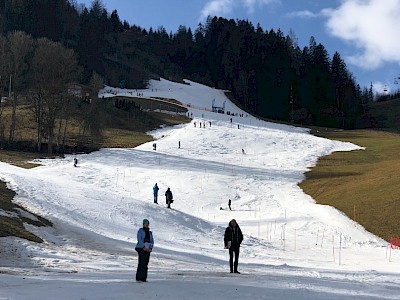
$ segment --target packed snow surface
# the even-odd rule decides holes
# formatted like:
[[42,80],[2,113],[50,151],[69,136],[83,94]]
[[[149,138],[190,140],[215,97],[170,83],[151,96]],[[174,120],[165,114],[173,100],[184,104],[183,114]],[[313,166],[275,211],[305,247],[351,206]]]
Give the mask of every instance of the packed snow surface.
[[[298,187],[308,169],[316,164],[318,158],[336,151],[363,151],[357,145],[314,137],[305,129],[261,121],[240,110],[219,90],[188,81],[184,84],[162,80],[150,82],[147,90],[128,90],[106,87],[100,94],[106,102],[116,95],[132,96],[169,98],[176,99],[189,109],[188,114],[193,118],[191,123],[154,131],[156,151],[152,142],[131,149],[105,149],[86,155],[77,155],[78,167],[73,167],[73,155],[64,158],[41,160],[42,166],[28,170],[0,162],[0,176],[17,194],[15,202],[53,222],[53,228],[26,227],[46,241],[42,245],[11,237],[0,238],[0,299],[158,299],[400,299],[399,250],[390,249],[386,242],[376,237],[332,207],[319,205]],[[156,245],[150,259],[148,283],[135,283],[137,255],[135,251],[136,233],[144,218],[149,219]],[[232,218],[237,220],[244,234],[239,263],[240,275],[229,274],[228,253],[223,247],[223,232]],[[164,193],[170,186],[175,200],[171,209],[166,208]],[[153,203],[152,187],[156,182],[160,188],[158,205]],[[215,106],[224,107],[231,115],[211,112],[213,101]],[[232,199],[232,212],[228,208],[228,199]]]

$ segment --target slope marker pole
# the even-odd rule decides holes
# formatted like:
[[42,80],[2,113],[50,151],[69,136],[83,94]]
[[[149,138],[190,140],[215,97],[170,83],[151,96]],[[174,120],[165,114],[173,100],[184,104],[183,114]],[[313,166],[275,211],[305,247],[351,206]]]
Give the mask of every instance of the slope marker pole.
[[333,247],[332,246],[333,252],[333,262],[335,262],[335,254],[334,239],[334,235],[332,235],[332,239]]
[[342,234],[340,234],[340,241],[339,245],[340,243],[339,252],[339,265],[341,265],[341,257],[342,243]]

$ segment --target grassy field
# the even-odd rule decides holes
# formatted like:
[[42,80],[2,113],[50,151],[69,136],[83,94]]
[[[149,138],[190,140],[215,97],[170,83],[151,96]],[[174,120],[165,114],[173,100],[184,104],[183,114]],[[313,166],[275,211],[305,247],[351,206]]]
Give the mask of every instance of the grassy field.
[[160,124],[168,126],[180,124],[189,122],[189,119],[187,117],[180,115],[173,115],[153,112],[149,113],[153,120],[157,122],[156,126],[146,126],[146,124],[141,123],[131,124],[134,122],[131,122],[130,126],[108,128],[103,132],[104,136],[102,141],[100,145],[102,149],[103,148],[128,148],[135,147],[142,144],[153,140],[151,136],[150,136],[145,133],[151,130],[151,129],[159,127]]
[[397,210],[400,203],[400,158],[398,154],[400,147],[400,135],[381,131],[366,130],[348,131],[320,130],[316,135],[331,139],[351,142],[360,146],[366,147],[366,149],[349,152],[337,152],[320,159],[316,167],[306,174],[306,179],[300,185],[304,192],[312,196],[319,204],[330,205],[337,208],[353,219],[354,215],[354,206],[356,209],[356,221],[362,225],[369,231],[388,241],[391,234],[400,234],[400,218]]

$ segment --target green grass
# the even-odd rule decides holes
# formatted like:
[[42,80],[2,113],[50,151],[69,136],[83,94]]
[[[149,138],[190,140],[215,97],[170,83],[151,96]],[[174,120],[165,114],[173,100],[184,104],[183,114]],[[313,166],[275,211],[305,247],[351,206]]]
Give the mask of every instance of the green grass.
[[366,130],[348,131],[328,131],[320,130],[317,135],[331,139],[351,142],[360,146],[366,147],[366,149],[349,152],[336,152],[320,159],[316,167],[306,174],[306,179],[300,185],[304,192],[312,196],[319,204],[330,205],[337,208],[353,219],[355,205],[356,208],[356,220],[369,231],[388,241],[391,234],[400,234],[400,220],[397,211],[400,200],[400,158],[398,154],[400,147],[400,135],[381,131]]

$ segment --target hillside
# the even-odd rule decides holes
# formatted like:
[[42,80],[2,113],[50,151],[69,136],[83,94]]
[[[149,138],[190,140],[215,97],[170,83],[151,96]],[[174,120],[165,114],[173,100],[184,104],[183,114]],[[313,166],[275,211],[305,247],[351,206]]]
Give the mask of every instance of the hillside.
[[[222,91],[191,82],[183,85],[163,80],[151,82],[144,95],[175,99],[188,106],[193,118],[191,123],[161,129],[151,133],[157,140],[157,150],[153,151],[152,142],[125,149],[110,148],[87,154],[78,155],[79,165],[75,169],[71,163],[73,156],[38,161],[44,166],[28,170],[1,163],[0,175],[18,193],[15,202],[53,222],[54,228],[28,228],[46,241],[40,245],[12,238],[0,238],[3,249],[16,249],[17,256],[8,251],[0,257],[0,297],[30,299],[34,296],[41,299],[131,299],[133,295],[148,299],[201,299],[269,299],[395,299],[400,281],[395,262],[400,261],[400,254],[393,250],[385,256],[387,243],[373,235],[332,207],[318,205],[297,186],[306,171],[317,162],[318,158],[336,151],[364,151],[356,145],[314,137],[307,129],[265,122],[245,114],[228,100]],[[150,259],[149,282],[144,285],[134,283],[136,230],[141,226],[143,218],[148,218],[155,238],[155,247]],[[232,218],[236,219],[244,234],[239,265],[240,277],[228,274],[227,251],[223,249],[223,230]],[[231,115],[221,114],[208,111],[213,99],[219,104],[225,101]],[[170,210],[165,207],[163,193],[168,186],[172,189],[175,201]],[[153,204],[152,187],[156,181],[161,189],[159,205]],[[232,200],[232,211],[227,209],[228,198]]]
[[[17,36],[23,36],[32,46],[23,48],[22,56],[11,61],[11,69],[20,71],[17,77],[21,83],[13,86],[19,92],[36,87],[37,93],[47,88],[52,78],[46,78],[39,83],[37,79],[51,73],[42,71],[52,68],[54,73],[71,65],[68,77],[63,71],[54,78],[68,80],[68,84],[78,82],[89,85],[95,73],[100,75],[106,84],[123,88],[144,88],[150,79],[163,77],[172,80],[186,78],[225,90],[230,90],[242,107],[256,115],[280,121],[294,121],[299,124],[345,128],[352,129],[369,126],[368,119],[363,110],[363,105],[370,100],[369,92],[358,86],[356,81],[338,52],[329,54],[325,46],[310,35],[309,44],[301,49],[293,36],[278,29],[255,26],[247,20],[237,20],[218,17],[210,17],[196,28],[178,27],[175,33],[168,33],[164,27],[146,29],[121,21],[117,11],[108,12],[99,0],[93,1],[90,7],[81,7],[74,1],[64,0],[43,1],[20,0],[10,5],[0,5],[0,37],[5,50],[0,53],[0,68],[8,75],[12,50],[8,45],[22,42]],[[64,59],[54,64],[58,59],[67,57],[74,63],[64,61],[64,67],[58,68]],[[1,87],[5,96],[9,89],[4,79]],[[46,53],[55,46],[59,47],[57,51]],[[21,60],[25,61],[22,67],[18,64]],[[36,76],[27,76],[36,72]]]
[[[108,101],[107,108],[103,117],[109,122],[101,137],[98,137],[95,144],[90,139],[83,142],[77,142],[78,131],[77,128],[79,120],[72,121],[68,131],[66,133],[66,143],[63,149],[64,154],[58,154],[62,156],[67,153],[79,153],[96,151],[102,148],[113,148],[118,147],[123,148],[134,147],[153,140],[153,137],[147,134],[148,131],[165,126],[187,123],[189,119],[179,114],[169,114],[151,111],[147,112],[142,112],[134,117],[130,117],[127,111],[116,109],[114,106],[114,101]],[[15,192],[6,187],[5,182],[0,181],[0,237],[15,236],[42,243],[42,239],[38,237],[24,227],[24,223],[36,226],[50,226],[51,222],[35,214],[12,202]],[[49,156],[48,154],[35,151],[34,146],[34,139],[35,135],[34,126],[28,121],[33,119],[32,112],[28,107],[21,105],[18,109],[18,114],[23,116],[25,126],[20,126],[16,132],[17,138],[13,147],[15,151],[8,151],[0,150],[0,161],[28,169],[40,166],[36,163],[29,163],[37,159],[48,157],[51,158],[57,157],[57,154]],[[174,107],[164,106],[164,111],[171,109],[175,111]],[[7,115],[9,111],[5,110],[4,114]]]
[[379,129],[383,129],[391,131],[399,132],[400,128],[400,99],[391,100],[380,102],[376,102],[369,104],[369,110],[370,114],[374,121],[374,127]]

